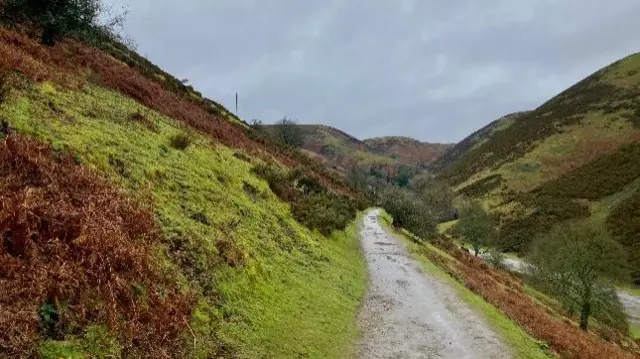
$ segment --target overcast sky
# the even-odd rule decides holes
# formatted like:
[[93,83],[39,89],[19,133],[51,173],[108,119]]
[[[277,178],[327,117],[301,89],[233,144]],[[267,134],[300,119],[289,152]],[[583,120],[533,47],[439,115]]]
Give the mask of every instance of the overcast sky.
[[125,5],[130,9],[125,31],[137,40],[140,53],[179,78],[187,78],[195,88],[233,110],[235,93],[240,95],[240,116],[248,121],[255,118],[270,123],[286,116],[304,123],[320,123],[337,127],[360,138],[392,135],[407,136],[430,142],[455,142],[500,116],[517,111],[531,109],[603,66],[640,49],[640,0],[257,0],[105,0],[110,4]]

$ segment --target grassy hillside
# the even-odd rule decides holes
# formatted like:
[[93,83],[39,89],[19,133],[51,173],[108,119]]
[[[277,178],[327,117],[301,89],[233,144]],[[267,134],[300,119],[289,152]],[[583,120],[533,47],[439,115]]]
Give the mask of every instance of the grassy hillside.
[[[521,116],[511,125],[505,129],[494,133],[489,139],[480,145],[467,151],[458,159],[442,170],[443,176],[457,185],[484,171],[495,171],[508,164],[518,164],[515,168],[502,168],[517,175],[521,172],[530,172],[532,178],[540,174],[536,167],[545,168],[549,165],[554,166],[554,172],[542,173],[544,180],[551,179],[593,160],[600,155],[614,150],[620,145],[638,140],[639,124],[637,118],[640,76],[636,70],[640,65],[640,55],[634,55],[617,62],[595,73],[552,99],[535,110]],[[562,156],[565,166],[552,162]]]
[[288,205],[254,169],[269,166],[287,174],[298,168],[306,174],[305,183],[315,184],[335,198],[343,194],[353,195],[343,182],[311,159],[255,136],[244,124],[137,55],[113,44],[106,46],[110,54],[67,40],[49,49],[20,34],[0,28],[0,64],[3,93],[0,109],[0,159],[0,210],[1,326],[12,330],[0,333],[0,357],[41,356],[46,358],[123,357],[335,357],[351,351],[357,305],[366,285],[365,267],[361,257],[354,225],[325,236],[295,220],[293,209],[303,205],[306,193],[295,193]]
[[529,112],[519,112],[517,113],[507,115],[490,123],[484,127],[476,131],[464,139],[447,150],[428,167],[433,171],[436,172],[440,171],[459,160],[462,157],[468,152],[475,149],[489,140],[497,133],[509,127],[520,117],[527,114]]
[[[531,232],[541,233],[560,221],[578,219],[608,223],[611,231],[629,250],[632,267],[638,267],[636,224],[633,220],[634,189],[640,174],[638,151],[640,143],[640,56],[636,53],[600,70],[552,99],[533,111],[519,114],[515,121],[497,131],[495,123],[466,139],[454,155],[445,156],[437,165],[441,165],[441,176],[455,186],[459,193],[480,198],[500,217],[502,229],[501,244],[504,250],[526,251],[532,238]],[[635,270],[634,281],[640,282],[640,275]]]

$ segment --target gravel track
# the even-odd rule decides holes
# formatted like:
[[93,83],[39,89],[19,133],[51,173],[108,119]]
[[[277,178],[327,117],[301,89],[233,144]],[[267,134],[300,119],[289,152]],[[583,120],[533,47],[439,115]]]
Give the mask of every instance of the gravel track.
[[455,289],[441,279],[422,271],[420,264],[410,258],[400,240],[389,234],[378,223],[379,210],[371,210],[366,214],[360,235],[370,274],[370,286],[358,319],[358,323],[363,335],[358,347],[358,358],[510,358],[511,354],[508,348],[486,324],[483,319],[458,297]]

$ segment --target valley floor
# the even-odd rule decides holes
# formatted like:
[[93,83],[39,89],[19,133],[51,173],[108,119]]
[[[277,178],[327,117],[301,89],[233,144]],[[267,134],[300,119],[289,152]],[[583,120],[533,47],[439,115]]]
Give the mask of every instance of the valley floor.
[[379,222],[380,210],[371,210],[366,215],[361,233],[361,239],[370,274],[370,287],[359,315],[359,326],[364,334],[358,348],[358,356],[362,358],[431,358],[435,357],[456,358],[511,358],[510,350],[477,312],[473,311],[458,295],[454,288],[441,278],[422,271],[421,264],[411,258],[400,240],[383,229]]

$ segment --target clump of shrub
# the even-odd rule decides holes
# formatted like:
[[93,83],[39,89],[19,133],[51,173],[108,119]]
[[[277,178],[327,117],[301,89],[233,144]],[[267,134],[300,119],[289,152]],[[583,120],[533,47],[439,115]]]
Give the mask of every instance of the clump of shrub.
[[392,223],[394,227],[407,229],[420,238],[424,240],[433,238],[437,235],[436,221],[435,217],[427,203],[423,200],[415,193],[408,190],[396,187],[388,187],[381,195],[380,203],[385,210],[394,218]]
[[266,164],[260,164],[252,167],[252,172],[267,182],[271,190],[281,199],[290,203],[295,201],[298,194],[298,192],[290,179],[288,173],[284,170],[275,166]]
[[211,246],[210,241],[195,233],[173,233],[168,236],[167,245],[169,255],[173,263],[176,263],[181,272],[190,283],[192,287],[197,288],[199,292],[206,296],[210,296],[215,295],[214,280],[214,274],[221,262],[221,258],[214,248]]
[[412,178],[408,187],[421,201],[425,202],[431,212],[439,222],[446,222],[457,218],[457,212],[453,205],[453,201],[455,194],[448,184],[444,181],[437,179],[430,175],[419,175]]
[[216,242],[216,247],[220,255],[227,264],[232,267],[241,267],[245,265],[246,261],[246,254],[240,249],[236,243],[227,239],[222,239]]
[[251,170],[259,177],[267,181],[272,191],[281,199],[290,203],[293,217],[299,222],[311,229],[316,229],[326,236],[336,230],[344,230],[350,222],[356,218],[357,211],[362,203],[352,198],[346,196],[328,192],[317,179],[309,176],[301,169],[286,171],[271,165],[262,164],[256,166]]
[[5,119],[0,118],[0,139],[4,139],[3,138],[11,133],[11,129],[8,123]]
[[296,147],[301,147],[304,143],[304,134],[302,129],[297,121],[289,119],[285,117],[274,125],[274,134],[279,142],[287,146]]
[[325,235],[329,235],[332,231],[345,229],[348,224],[355,219],[357,210],[354,205],[353,201],[347,197],[326,193],[315,194],[304,196],[292,204],[292,213],[295,219],[312,229],[316,229]]
[[170,141],[170,146],[178,150],[186,150],[191,144],[193,140],[193,139],[189,134],[182,132],[171,136]]

